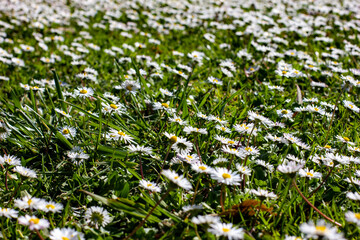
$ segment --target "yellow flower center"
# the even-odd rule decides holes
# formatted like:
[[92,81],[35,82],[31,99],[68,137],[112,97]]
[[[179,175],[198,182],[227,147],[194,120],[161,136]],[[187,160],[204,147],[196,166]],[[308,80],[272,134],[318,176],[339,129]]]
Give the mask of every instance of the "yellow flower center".
[[225,127],[221,127],[221,130],[224,131],[227,129]]
[[351,140],[347,137],[344,137],[343,139],[348,142],[349,141]]
[[174,179],[178,179],[180,177],[176,176],[175,175]]
[[360,220],[360,213],[356,213],[354,214],[356,218]]
[[110,104],[110,107],[114,109],[115,109],[119,108],[114,104]]
[[68,129],[64,129],[62,132],[64,133],[62,134],[69,134],[69,130]]
[[314,108],[315,111],[319,111],[319,109],[318,108]]
[[326,226],[316,226],[316,230],[321,232],[325,232],[327,230]]
[[177,136],[174,136],[170,137],[170,142],[175,143],[177,142]]
[[227,144],[234,144],[235,142],[231,140],[227,142],[229,143]]
[[165,103],[160,104],[164,107],[169,108],[169,105],[166,103]]
[[86,94],[88,91],[84,89],[83,89],[81,90],[80,91],[81,94]]
[[291,55],[295,55],[295,53],[293,52],[290,53]]
[[227,173],[223,173],[222,176],[225,180],[226,179],[231,178],[231,175]]
[[352,109],[355,107],[351,104],[349,104],[349,107]]
[[229,232],[231,230],[227,228],[222,228],[222,231],[225,232]]
[[126,88],[127,90],[131,91],[132,89],[132,85],[127,85]]
[[286,71],[282,71],[282,74],[286,74],[287,72]]
[[61,240],[70,240],[70,239],[66,237],[62,237]]
[[126,136],[125,133],[124,133],[120,131],[118,131],[118,134],[122,136]]
[[205,166],[201,166],[198,168],[204,171],[207,169]]
[[245,150],[248,151],[252,152],[253,151],[251,147],[246,147]]
[[286,110],[282,110],[281,113],[283,114],[287,114],[289,112]]
[[148,183],[147,186],[148,187],[152,186],[152,184],[150,183]]
[[178,71],[179,75],[180,74],[184,73],[182,71]]
[[39,219],[37,218],[31,218],[29,221],[30,223],[37,224],[39,223]]
[[181,119],[177,118],[176,117],[175,121],[180,122],[181,122]]
[[50,209],[55,209],[55,206],[51,204],[49,204],[45,206],[47,207],[45,208],[49,209],[52,208]]
[[250,68],[250,71],[254,71],[255,69],[254,68]]
[[307,172],[307,175],[311,177],[315,176],[310,172]]
[[313,68],[315,66],[311,65],[308,65],[308,67]]

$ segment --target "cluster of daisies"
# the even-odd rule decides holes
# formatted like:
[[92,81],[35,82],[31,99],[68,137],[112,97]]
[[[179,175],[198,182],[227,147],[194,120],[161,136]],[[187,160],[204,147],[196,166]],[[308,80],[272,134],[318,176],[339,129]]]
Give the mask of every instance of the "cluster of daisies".
[[[290,0],[259,1],[255,0],[209,0],[181,1],[163,0],[145,1],[91,0],[87,1],[13,0],[0,5],[0,133],[1,149],[0,162],[4,175],[1,185],[4,200],[0,208],[2,238],[23,236],[20,230],[17,236],[10,236],[10,229],[20,227],[41,239],[66,240],[114,237],[137,238],[142,232],[149,237],[154,231],[166,237],[181,236],[166,231],[183,232],[185,239],[191,231],[199,238],[204,232],[229,239],[260,238],[270,231],[286,240],[303,239],[350,239],[359,234],[360,220],[359,208],[360,164],[357,124],[360,111],[359,103],[360,71],[357,63],[360,56],[359,37],[360,26],[359,1],[349,0],[338,2],[330,0],[302,1],[294,5]],[[156,203],[139,223],[130,218],[139,214],[113,210],[111,216],[105,208],[90,203],[90,197],[82,199],[78,190],[101,191],[106,198],[97,198],[110,206],[122,197],[142,206],[144,196],[153,198]],[[259,205],[253,207],[255,215],[243,218],[238,224],[225,215],[249,199]],[[170,219],[161,219],[159,224],[147,220],[157,207],[166,209],[181,220],[177,227]],[[300,201],[318,213],[311,219],[297,212]],[[329,194],[333,194],[334,209],[327,208]],[[278,223],[286,218],[293,220],[289,227]],[[67,203],[50,199],[67,199]],[[60,182],[43,183],[49,179]],[[46,174],[57,176],[45,179]]]

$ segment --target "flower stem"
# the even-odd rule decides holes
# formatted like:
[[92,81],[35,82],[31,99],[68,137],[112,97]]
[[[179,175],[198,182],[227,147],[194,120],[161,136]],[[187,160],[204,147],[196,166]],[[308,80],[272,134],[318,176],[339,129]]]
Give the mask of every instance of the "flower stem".
[[171,149],[172,144],[170,144],[167,151],[165,158],[164,158],[162,166],[159,172],[158,176],[156,180],[156,183],[158,183],[161,173],[161,171],[162,171],[164,167],[169,154]]
[[224,195],[223,197],[224,193],[225,186],[226,185],[222,184],[220,196],[220,203],[223,213],[225,210],[224,205],[224,201],[223,203],[224,199],[223,199]]
[[23,180],[25,179],[21,178],[21,181],[17,188],[15,190],[9,201],[6,205],[6,207],[11,203],[17,192],[21,186],[23,182]]
[[130,239],[144,224],[149,216],[150,216],[155,209],[165,198],[169,193],[171,189],[170,187],[167,191],[155,205],[149,212],[145,217],[138,225],[128,236],[123,239],[124,240]]
[[319,190],[324,184],[328,178],[331,174],[334,168],[335,168],[335,163],[334,165],[330,170],[326,177],[325,177],[321,183],[316,189],[312,191],[308,197],[309,198]]
[[195,200],[197,192],[201,178],[201,173],[200,175],[196,185],[194,192],[194,195],[192,201],[192,205],[194,205]]
[[342,227],[342,225],[334,220],[327,216],[314,206],[302,193],[298,187],[296,183],[296,178],[294,178],[293,181],[293,186],[294,186],[296,190],[300,195],[310,206],[311,207],[323,217],[329,221],[337,225],[337,226]]
[[38,235],[38,236],[40,240],[44,240],[44,239],[41,235],[39,231],[40,230],[35,230],[37,235]]

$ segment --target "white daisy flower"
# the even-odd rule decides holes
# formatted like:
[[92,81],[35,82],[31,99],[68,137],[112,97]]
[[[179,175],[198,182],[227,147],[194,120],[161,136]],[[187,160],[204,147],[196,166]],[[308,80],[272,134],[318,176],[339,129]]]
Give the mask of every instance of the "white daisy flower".
[[182,188],[183,188],[186,190],[190,190],[192,189],[192,185],[191,184],[187,179],[182,176],[179,176],[175,171],[168,169],[166,170],[164,170],[160,173],[163,175],[167,178],[172,182],[176,184]]
[[70,228],[54,228],[50,233],[49,238],[52,240],[85,240],[84,234]]
[[94,228],[104,227],[110,223],[111,221],[111,219],[109,213],[104,208],[97,206],[93,206],[89,208],[88,208],[85,213],[85,217],[84,217],[87,224],[94,226],[96,227]]
[[244,237],[244,232],[242,228],[236,228],[235,226],[234,228],[232,223],[224,223],[216,222],[211,224],[209,229],[207,230],[218,237],[223,236],[230,240],[243,239]]
[[29,229],[32,230],[39,230],[43,229],[48,228],[50,224],[48,220],[44,219],[40,219],[35,216],[26,215],[18,218],[18,223],[22,225],[29,226]]
[[153,192],[161,192],[161,188],[159,187],[158,186],[156,183],[142,179],[139,183],[140,187],[141,187]]
[[221,183],[228,185],[239,185],[242,179],[238,173],[236,172],[234,172],[225,168],[219,167],[221,168],[214,168],[213,171],[210,172],[211,176],[211,178]]

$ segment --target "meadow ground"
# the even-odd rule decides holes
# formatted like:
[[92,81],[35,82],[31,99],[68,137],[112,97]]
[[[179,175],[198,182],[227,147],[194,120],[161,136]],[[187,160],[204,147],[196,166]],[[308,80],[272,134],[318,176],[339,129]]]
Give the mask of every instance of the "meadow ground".
[[352,0],[337,1],[329,0],[306,1],[276,0],[268,1],[240,0],[236,1],[200,0],[189,1],[149,0],[124,1],[116,0],[0,0],[0,162],[2,174],[0,181],[0,236],[4,239],[40,239],[63,240],[96,239],[297,239],[360,239],[360,160],[359,153],[360,75],[359,58],[360,2]]

